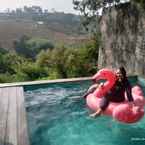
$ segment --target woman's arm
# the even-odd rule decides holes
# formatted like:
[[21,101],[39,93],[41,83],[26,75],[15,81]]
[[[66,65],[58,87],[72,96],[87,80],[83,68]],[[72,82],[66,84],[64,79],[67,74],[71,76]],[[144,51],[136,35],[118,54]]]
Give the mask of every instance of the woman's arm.
[[95,84],[91,86],[88,90],[83,96],[83,98],[86,98],[87,96],[95,91],[99,85],[100,84]]
[[128,80],[127,79],[125,85],[125,89],[127,96],[129,102],[130,102],[134,101],[131,90],[131,86]]

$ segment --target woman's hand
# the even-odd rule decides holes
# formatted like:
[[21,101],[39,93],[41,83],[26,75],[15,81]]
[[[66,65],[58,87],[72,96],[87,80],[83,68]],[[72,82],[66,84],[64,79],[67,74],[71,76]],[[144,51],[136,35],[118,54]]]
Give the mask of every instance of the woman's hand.
[[95,118],[96,117],[96,113],[93,113],[88,116]]

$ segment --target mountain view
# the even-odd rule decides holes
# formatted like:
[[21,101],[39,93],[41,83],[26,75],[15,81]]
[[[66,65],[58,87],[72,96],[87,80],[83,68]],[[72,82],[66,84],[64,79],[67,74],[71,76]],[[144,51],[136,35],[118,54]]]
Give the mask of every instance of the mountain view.
[[29,7],[25,6],[24,8],[18,8],[15,10],[7,10],[6,12],[0,13],[0,47],[4,47],[9,49],[14,47],[13,46],[14,41],[19,39],[23,36],[26,35],[30,37],[40,38],[52,40],[50,41],[60,43],[70,44],[81,41],[87,39],[86,34],[83,30],[81,24],[80,16],[73,14],[61,12],[51,12],[51,13],[46,10],[44,10],[40,7],[39,6],[35,6]]
[[99,42],[94,39],[93,36],[90,40],[90,35],[83,26],[81,22],[84,17],[74,14],[61,12],[57,12],[54,10],[49,13],[47,9],[43,9],[39,6],[25,6],[22,8],[18,8],[14,10],[10,10],[8,9],[4,12],[0,12],[0,83],[12,82],[23,81],[29,81],[45,79],[55,79],[73,77],[88,76],[96,71],[96,64],[98,53],[98,47]]

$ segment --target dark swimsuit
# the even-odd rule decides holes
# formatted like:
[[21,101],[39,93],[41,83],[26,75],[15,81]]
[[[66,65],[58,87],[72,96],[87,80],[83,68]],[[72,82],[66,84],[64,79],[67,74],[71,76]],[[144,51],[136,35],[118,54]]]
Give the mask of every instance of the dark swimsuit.
[[104,110],[108,107],[110,101],[111,102],[121,102],[125,101],[125,94],[124,96],[125,90],[127,95],[128,101],[133,101],[133,98],[131,92],[131,86],[127,78],[125,78],[122,82],[116,81],[116,83],[112,89],[103,97],[101,103],[100,102],[100,107],[103,111]]

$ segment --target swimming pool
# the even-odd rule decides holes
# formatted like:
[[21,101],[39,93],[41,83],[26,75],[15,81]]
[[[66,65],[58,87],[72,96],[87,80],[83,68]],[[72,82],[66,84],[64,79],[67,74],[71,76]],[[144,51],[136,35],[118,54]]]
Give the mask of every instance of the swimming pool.
[[[91,82],[87,81],[80,81],[82,82],[64,83],[56,83],[46,85],[42,87],[41,86],[37,87],[32,86],[25,89],[26,105],[28,121],[29,131],[30,135],[31,145],[124,145],[145,145],[145,117],[139,122],[135,124],[129,125],[123,124],[116,121],[111,118],[106,116],[102,116],[95,119],[89,117],[89,111],[86,107],[85,100],[77,98],[82,96],[89,86],[90,86]],[[132,81],[133,84],[137,82]]]

